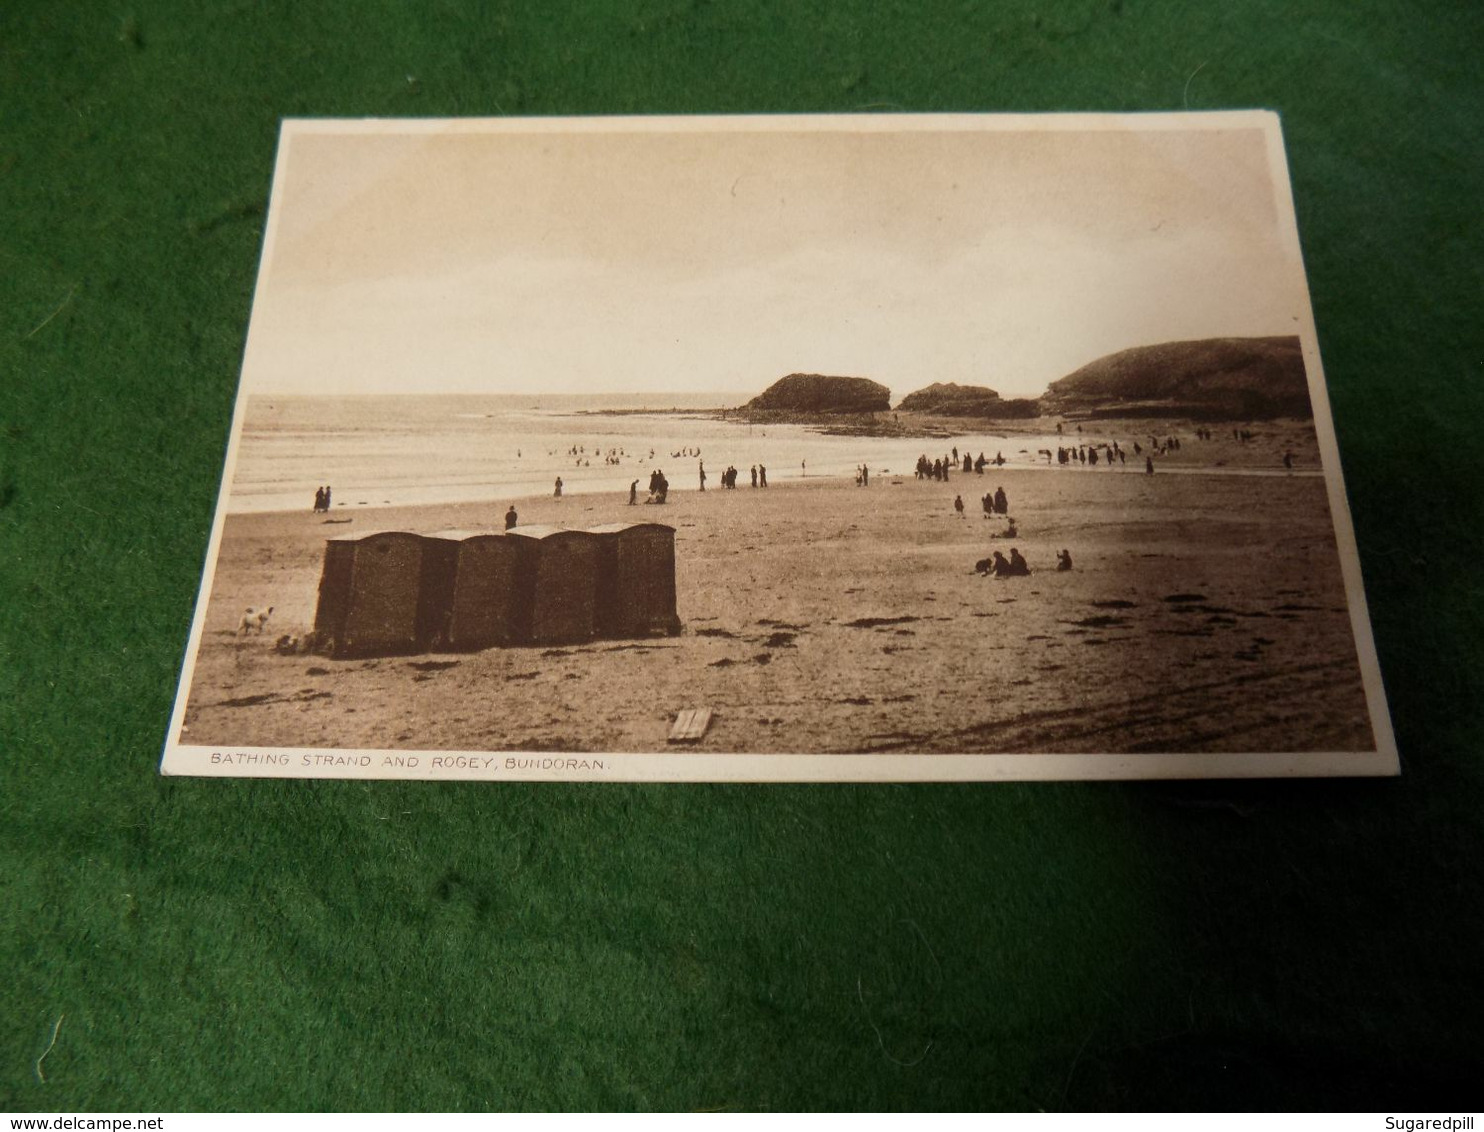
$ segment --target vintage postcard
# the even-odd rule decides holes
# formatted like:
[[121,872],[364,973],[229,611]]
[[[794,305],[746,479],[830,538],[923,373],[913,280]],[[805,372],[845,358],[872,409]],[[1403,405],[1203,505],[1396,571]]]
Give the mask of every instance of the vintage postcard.
[[1387,775],[1398,769],[1325,391],[1278,118],[1267,112],[1123,115],[786,117],[284,122],[223,484],[161,771],[174,775],[485,779],[838,781]]

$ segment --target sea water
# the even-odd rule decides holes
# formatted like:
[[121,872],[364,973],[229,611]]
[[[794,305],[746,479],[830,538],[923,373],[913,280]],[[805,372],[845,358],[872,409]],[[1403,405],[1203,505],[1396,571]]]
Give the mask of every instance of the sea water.
[[[707,398],[673,394],[609,395],[249,396],[229,490],[228,511],[251,512],[308,509],[319,486],[330,485],[335,507],[506,501],[552,493],[560,476],[564,494],[611,493],[625,495],[635,479],[643,496],[652,470],[662,470],[674,490],[696,490],[704,464],[707,490],[721,488],[721,473],[729,464],[739,468],[738,487],[749,487],[751,466],[765,465],[769,484],[826,477],[851,479],[863,464],[873,477],[912,477],[917,459],[983,454],[1018,468],[1047,467],[1045,452],[1077,442],[1099,444],[1117,439],[1127,450],[1133,438],[1087,425],[1084,436],[996,432],[966,421],[973,430],[950,438],[830,436],[802,425],[754,424],[722,417],[719,410],[746,402],[746,394]],[[1221,469],[1181,463],[1180,471],[1270,475],[1273,469]],[[1124,474],[1143,470],[1131,450]],[[1112,474],[1102,465],[1087,472]]]

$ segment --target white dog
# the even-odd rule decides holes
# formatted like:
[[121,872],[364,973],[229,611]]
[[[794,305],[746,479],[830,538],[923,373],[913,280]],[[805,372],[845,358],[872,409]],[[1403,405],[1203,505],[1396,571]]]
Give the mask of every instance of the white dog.
[[237,630],[239,635],[244,635],[255,629],[261,634],[265,629],[266,624],[275,607],[270,606],[260,610],[249,606],[242,616]]

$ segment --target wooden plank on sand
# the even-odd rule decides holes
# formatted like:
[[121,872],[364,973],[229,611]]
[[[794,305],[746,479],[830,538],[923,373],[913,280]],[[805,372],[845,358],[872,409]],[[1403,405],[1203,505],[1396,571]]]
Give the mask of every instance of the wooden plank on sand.
[[711,721],[713,714],[712,709],[706,708],[686,709],[679,712],[668,738],[669,742],[697,742],[703,737]]

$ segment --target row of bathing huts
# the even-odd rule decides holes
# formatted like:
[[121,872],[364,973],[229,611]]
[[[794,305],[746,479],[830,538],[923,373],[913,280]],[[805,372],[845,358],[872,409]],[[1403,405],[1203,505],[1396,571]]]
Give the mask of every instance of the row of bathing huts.
[[443,531],[433,534],[387,531],[327,540],[315,620],[314,649],[337,658],[474,650],[491,647],[572,644],[598,639],[622,639],[679,633],[676,605],[674,528],[658,523],[615,524],[581,530],[532,525],[502,532]]

